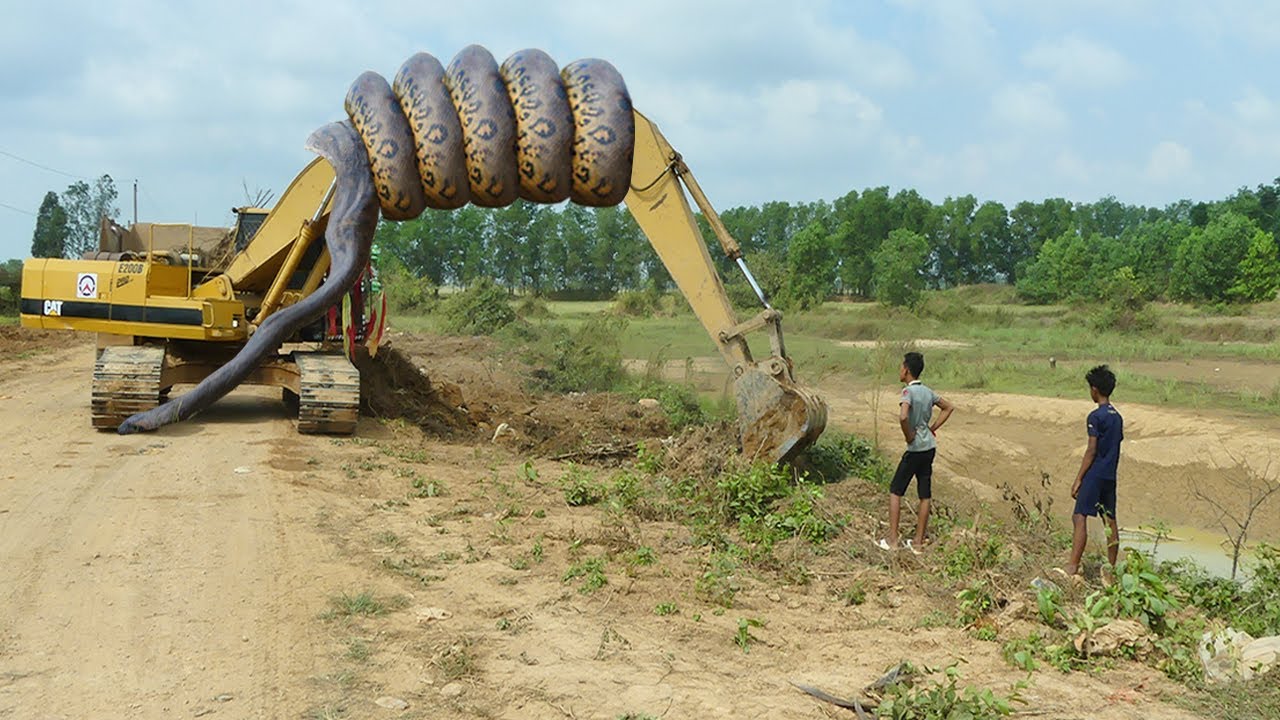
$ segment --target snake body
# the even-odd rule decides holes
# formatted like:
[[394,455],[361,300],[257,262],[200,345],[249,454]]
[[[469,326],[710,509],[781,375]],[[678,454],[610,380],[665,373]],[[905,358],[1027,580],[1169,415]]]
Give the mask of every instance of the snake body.
[[456,209],[470,202],[483,207],[506,207],[518,198],[543,203],[573,202],[590,206],[611,206],[622,202],[630,186],[635,130],[630,96],[617,69],[601,59],[578,60],[558,72],[554,61],[541,50],[524,50],[511,55],[500,67],[490,52],[474,44],[460,51],[446,67],[428,53],[415,54],[402,65],[391,84],[375,72],[363,72],[352,84],[344,102],[349,121],[326,125],[310,135],[306,146],[329,161],[335,170],[336,188],[324,239],[331,259],[329,276],[315,293],[265,319],[239,353],[186,394],[156,408],[130,417],[117,428],[120,435],[150,430],[194,416],[243,382],[268,355],[339,301],[359,279],[367,265],[379,212],[388,220],[409,220],[428,209]]

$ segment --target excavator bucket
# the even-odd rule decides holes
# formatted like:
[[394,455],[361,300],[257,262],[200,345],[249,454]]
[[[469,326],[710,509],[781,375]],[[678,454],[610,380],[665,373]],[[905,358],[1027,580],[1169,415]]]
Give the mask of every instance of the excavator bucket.
[[817,394],[787,378],[785,372],[773,376],[757,366],[747,370],[734,381],[743,454],[746,458],[777,463],[792,459],[815,441],[825,429],[827,418],[827,406]]

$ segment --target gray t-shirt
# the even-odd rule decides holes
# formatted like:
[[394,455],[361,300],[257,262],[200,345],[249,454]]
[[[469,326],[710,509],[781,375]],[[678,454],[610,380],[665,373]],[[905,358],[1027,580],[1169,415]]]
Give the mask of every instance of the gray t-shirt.
[[936,439],[929,427],[933,408],[938,400],[938,395],[928,387],[916,380],[904,387],[899,403],[909,403],[908,420],[911,427],[915,428],[915,440],[907,445],[907,452],[914,452],[925,451],[936,448]]

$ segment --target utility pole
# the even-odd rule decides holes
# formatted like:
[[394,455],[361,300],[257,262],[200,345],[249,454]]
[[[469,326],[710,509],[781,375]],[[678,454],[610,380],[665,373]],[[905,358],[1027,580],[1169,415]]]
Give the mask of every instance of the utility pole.
[[138,182],[135,177],[133,184],[133,225],[136,226],[138,222],[137,200],[138,194]]

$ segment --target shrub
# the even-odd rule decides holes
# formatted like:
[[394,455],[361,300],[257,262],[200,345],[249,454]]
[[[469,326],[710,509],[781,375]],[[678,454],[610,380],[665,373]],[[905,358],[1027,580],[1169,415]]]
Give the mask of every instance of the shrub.
[[558,392],[614,390],[621,386],[626,376],[622,363],[620,337],[628,322],[625,318],[598,315],[567,335],[558,330],[546,332],[529,347],[526,360],[539,367],[533,373],[536,384],[542,388]]
[[516,321],[516,314],[509,304],[507,292],[489,279],[482,278],[463,291],[447,298],[440,306],[443,317],[443,328],[447,333],[462,335],[490,335]]
[[880,484],[886,484],[890,475],[889,467],[868,440],[855,435],[828,432],[802,455],[801,467],[824,483],[838,482],[854,475]]

